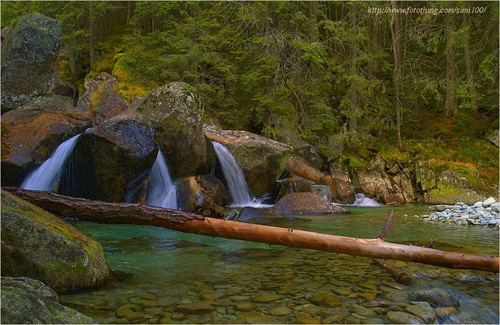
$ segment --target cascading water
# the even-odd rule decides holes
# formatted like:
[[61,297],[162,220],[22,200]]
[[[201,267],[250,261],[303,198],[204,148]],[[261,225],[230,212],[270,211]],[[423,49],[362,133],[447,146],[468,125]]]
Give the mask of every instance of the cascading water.
[[33,190],[52,191],[61,174],[63,168],[68,157],[72,152],[80,134],[79,134],[60,144],[48,159],[41,165],[28,175],[22,183],[21,188],[29,190]]
[[329,202],[330,198],[330,187],[327,185],[312,185],[312,186],[314,193],[315,193],[321,197],[326,201]]
[[175,184],[173,182],[169,173],[168,167],[160,149],[158,152],[157,158],[151,170],[151,178],[146,200],[147,204],[160,207],[175,209],[177,209],[177,196]]
[[363,194],[362,193],[358,193],[356,194],[356,198],[354,201],[352,205],[355,206],[365,206],[370,207],[381,206],[383,205],[379,203],[375,200],[367,197]]
[[243,172],[232,155],[226,147],[216,141],[212,141],[217,157],[219,161],[228,186],[230,195],[232,199],[232,206],[240,206],[251,205],[255,203],[249,191]]

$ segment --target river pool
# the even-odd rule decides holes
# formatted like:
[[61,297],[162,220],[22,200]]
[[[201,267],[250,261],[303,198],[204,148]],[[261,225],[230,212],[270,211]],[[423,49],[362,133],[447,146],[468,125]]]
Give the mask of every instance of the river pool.
[[[75,225],[92,235],[103,246],[110,267],[118,273],[116,279],[106,287],[96,290],[60,295],[61,302],[91,317],[100,323],[349,323],[394,323],[388,315],[411,310],[412,302],[397,298],[414,291],[438,288],[449,293],[460,301],[460,306],[455,308],[434,308],[438,315],[434,323],[499,323],[499,291],[498,274],[480,271],[454,270],[409,262],[390,261],[395,265],[413,276],[415,280],[411,286],[400,285],[385,271],[376,266],[370,259],[340,254],[187,234],[160,228],[130,225],[106,225],[76,221]],[[345,236],[372,238],[378,235],[391,211],[395,210],[395,220],[386,241],[416,245],[427,245],[434,238],[434,248],[477,254],[499,255],[499,243],[498,230],[480,227],[425,222],[413,215],[429,213],[426,206],[384,207],[371,208],[347,207],[351,214],[330,216],[301,216],[289,221],[283,221],[276,225],[291,228]]]

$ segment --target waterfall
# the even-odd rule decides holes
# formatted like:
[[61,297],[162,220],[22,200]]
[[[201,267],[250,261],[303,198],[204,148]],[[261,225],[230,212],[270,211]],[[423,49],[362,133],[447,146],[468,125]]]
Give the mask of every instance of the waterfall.
[[156,160],[151,170],[150,177],[150,184],[148,188],[147,198],[146,202],[150,205],[167,208],[177,209],[177,197],[176,188],[172,180],[165,160],[160,149],[159,151]]
[[66,161],[73,150],[77,140],[81,134],[79,134],[60,144],[48,159],[41,165],[28,175],[22,183],[21,188],[29,190],[33,190],[52,191],[59,178]]
[[325,201],[330,202],[330,186],[328,185],[312,185],[312,186],[314,193],[315,193],[324,199]]
[[254,203],[242,171],[234,158],[227,148],[218,142],[212,141],[217,157],[219,161],[228,186],[230,195],[232,199],[232,206],[238,206],[251,205]]
[[358,193],[356,194],[356,198],[354,201],[352,205],[357,206],[370,206],[368,207],[383,206],[375,200],[367,197],[363,194],[362,193]]

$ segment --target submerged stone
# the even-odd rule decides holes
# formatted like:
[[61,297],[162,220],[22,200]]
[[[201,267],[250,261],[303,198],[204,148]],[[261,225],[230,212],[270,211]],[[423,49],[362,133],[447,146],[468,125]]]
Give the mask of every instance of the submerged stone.
[[262,303],[266,303],[276,301],[282,298],[281,297],[281,296],[274,294],[260,294],[252,297],[252,301]]
[[459,301],[448,292],[440,289],[432,289],[430,290],[424,290],[415,292],[412,296],[413,296],[414,300],[421,301],[425,301],[434,306],[445,307],[455,307],[460,306]]
[[388,319],[392,322],[396,324],[426,324],[421,318],[412,314],[404,312],[396,311],[389,311],[387,314]]

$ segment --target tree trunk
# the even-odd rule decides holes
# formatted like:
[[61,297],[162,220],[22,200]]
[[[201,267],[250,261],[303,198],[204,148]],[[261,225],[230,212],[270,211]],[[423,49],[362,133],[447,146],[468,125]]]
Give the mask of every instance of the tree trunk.
[[353,34],[352,39],[351,51],[350,60],[350,77],[354,79],[350,83],[350,106],[351,106],[349,114],[349,132],[356,132],[358,127],[358,113],[360,109],[360,97],[358,91],[358,87],[356,78],[358,75],[358,68],[355,62],[357,58],[358,54],[358,39],[357,41],[358,33],[358,23],[357,10],[355,6],[351,6],[350,11],[352,34]]
[[209,236],[243,240],[301,248],[312,249],[365,257],[376,259],[392,259],[416,262],[451,268],[484,270],[499,273],[499,258],[494,256],[473,255],[454,252],[447,252],[429,248],[390,243],[379,237],[372,239],[365,239],[331,235],[299,230],[245,223],[236,221],[214,219],[176,210],[160,208],[141,204],[119,203],[113,203],[68,197],[48,192],[32,191],[10,188],[4,189],[46,210],[56,214],[75,217],[82,220],[103,223],[135,224],[150,225],[185,232]]
[[[395,95],[395,103],[397,119],[396,121],[397,129],[397,143],[399,148],[402,149],[401,131],[402,115],[401,87],[403,69],[402,53],[401,38],[401,24],[397,13],[393,13],[391,25],[391,32],[393,43],[394,68],[393,73],[393,79]],[[392,8],[396,10],[397,6],[396,1],[392,1]]]
[[93,70],[95,63],[95,19],[94,12],[93,3],[90,3],[89,6],[89,37],[89,60],[90,70]]
[[446,81],[446,97],[445,108],[447,116],[455,116],[457,112],[458,108],[457,96],[458,78],[457,65],[456,58],[457,48],[455,32],[455,19],[453,14],[446,14],[446,34],[447,38],[446,59],[447,64]]
[[474,73],[472,60],[472,56],[469,39],[470,39],[471,28],[469,18],[469,14],[464,13],[462,17],[463,17],[463,23],[466,28],[464,39],[464,52],[467,80],[466,91],[467,89],[467,98],[470,103],[470,107],[474,112],[478,109],[476,89],[476,86],[474,82]]

